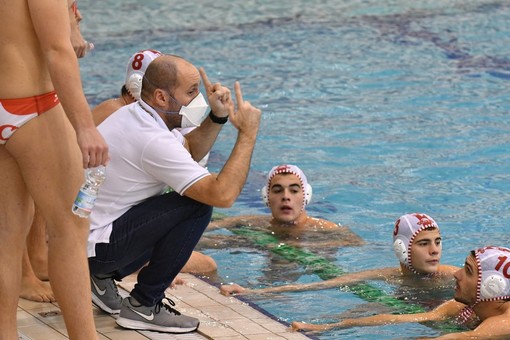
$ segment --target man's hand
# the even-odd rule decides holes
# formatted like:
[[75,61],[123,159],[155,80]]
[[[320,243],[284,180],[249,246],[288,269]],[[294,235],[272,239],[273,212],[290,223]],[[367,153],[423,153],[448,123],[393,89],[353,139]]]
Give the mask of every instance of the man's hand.
[[291,325],[291,329],[294,331],[304,330],[315,331],[324,331],[333,328],[328,325],[314,324],[310,324],[302,322],[298,322],[294,321]]
[[92,127],[93,128],[81,129],[77,132],[77,136],[78,144],[82,152],[83,162],[83,166],[86,170],[86,168],[96,167],[100,165],[107,165],[108,161],[109,161],[108,146],[102,136],[96,128]]
[[220,288],[220,292],[221,294],[226,296],[230,296],[237,293],[242,293],[246,292],[246,289],[241,286],[237,284],[232,284],[230,285],[222,285]]
[[78,58],[82,58],[89,52],[94,49],[94,45],[84,39],[81,33],[80,26],[80,22],[83,18],[79,10],[76,5],[76,1],[73,1],[69,7],[69,14],[71,34],[71,42],[74,50]]
[[199,71],[204,84],[210,107],[214,115],[218,117],[227,117],[233,109],[233,103],[231,97],[231,93],[228,88],[223,86],[219,83],[212,84],[209,80],[205,71],[202,67]]
[[260,124],[261,114],[261,110],[251,105],[248,101],[244,101],[241,89],[239,82],[235,82],[234,86],[235,90],[237,106],[237,111],[233,111],[230,116],[230,121],[239,132],[249,135],[255,138]]

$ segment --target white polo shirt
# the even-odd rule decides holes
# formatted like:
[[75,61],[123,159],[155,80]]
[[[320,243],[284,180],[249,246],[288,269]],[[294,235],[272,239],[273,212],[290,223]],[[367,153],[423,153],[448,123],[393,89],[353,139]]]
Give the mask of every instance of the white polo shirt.
[[99,125],[98,129],[108,144],[111,159],[106,168],[106,179],[100,188],[98,196],[90,217],[91,224],[87,250],[89,257],[95,256],[95,244],[100,243],[108,243],[112,229],[112,222],[121,216],[131,208],[149,198],[160,194],[169,186],[175,191],[182,195],[184,191],[199,180],[211,174],[194,160],[183,145],[185,139],[180,132],[175,129],[170,131],[161,118],[147,103],[139,101],[123,107],[112,114]]

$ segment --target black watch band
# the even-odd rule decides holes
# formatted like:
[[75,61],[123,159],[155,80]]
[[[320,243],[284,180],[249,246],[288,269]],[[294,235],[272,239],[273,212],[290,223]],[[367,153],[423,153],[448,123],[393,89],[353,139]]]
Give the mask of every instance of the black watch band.
[[212,109],[209,114],[209,117],[214,123],[219,124],[225,124],[228,120],[228,116],[224,117],[219,117],[213,114]]

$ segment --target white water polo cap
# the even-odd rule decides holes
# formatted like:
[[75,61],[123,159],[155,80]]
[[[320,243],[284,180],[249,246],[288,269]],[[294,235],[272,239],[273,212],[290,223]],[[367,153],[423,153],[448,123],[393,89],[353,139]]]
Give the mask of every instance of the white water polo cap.
[[402,216],[396,221],[393,234],[393,247],[396,255],[400,262],[413,272],[419,274],[412,266],[411,255],[411,248],[414,240],[421,231],[431,228],[436,228],[439,232],[439,228],[436,222],[428,215],[421,213],[415,213],[411,214],[407,214]]
[[462,309],[457,317],[457,321],[461,323],[468,322],[475,313],[473,309],[478,303],[486,301],[506,300],[510,299],[510,249],[502,247],[488,246],[473,251],[478,269],[478,276],[476,292],[476,301],[472,304]]
[[302,208],[304,209],[305,206],[310,203],[312,196],[312,187],[308,182],[306,177],[302,170],[298,167],[294,165],[288,164],[284,164],[273,167],[268,174],[266,184],[261,190],[262,199],[266,206],[269,206],[269,194],[271,181],[274,176],[278,174],[292,174],[296,175],[299,179],[301,183],[301,187],[304,193],[303,198],[303,203]]
[[141,93],[142,84],[142,80],[147,68],[152,61],[158,57],[162,55],[162,53],[156,50],[141,50],[132,55],[128,62],[127,67],[125,83],[125,87],[133,97],[136,100],[140,99]]
[[488,246],[475,250],[475,256],[478,268],[477,299],[476,303],[483,301],[489,301],[505,299],[510,299],[510,249],[502,247]]

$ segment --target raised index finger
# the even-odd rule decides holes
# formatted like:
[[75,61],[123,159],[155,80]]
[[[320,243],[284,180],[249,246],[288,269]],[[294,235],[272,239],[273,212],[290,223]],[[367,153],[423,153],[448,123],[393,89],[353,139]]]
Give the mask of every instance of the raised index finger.
[[236,97],[237,104],[238,108],[239,108],[244,105],[244,101],[243,99],[241,87],[239,82],[237,80],[234,85]]
[[201,66],[199,69],[199,72],[204,83],[204,87],[208,93],[209,94],[212,90],[212,85],[208,78],[206,73],[204,69]]

